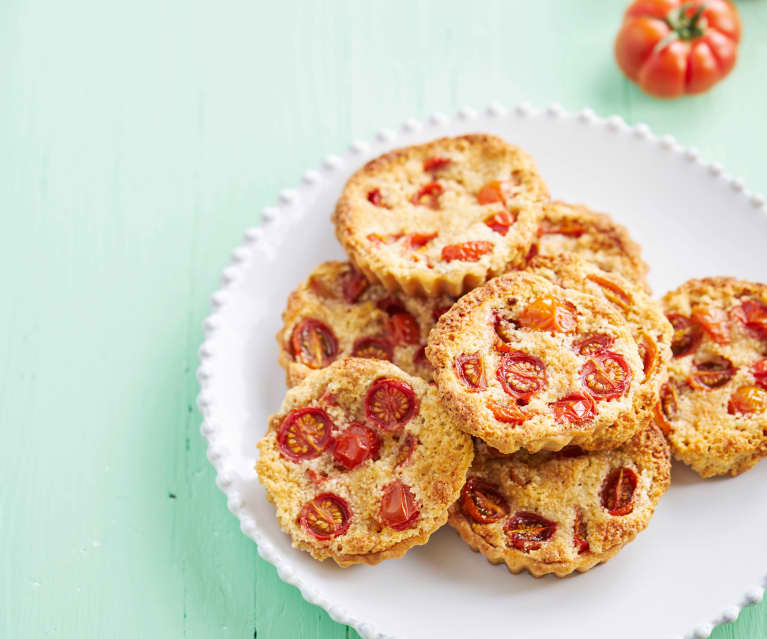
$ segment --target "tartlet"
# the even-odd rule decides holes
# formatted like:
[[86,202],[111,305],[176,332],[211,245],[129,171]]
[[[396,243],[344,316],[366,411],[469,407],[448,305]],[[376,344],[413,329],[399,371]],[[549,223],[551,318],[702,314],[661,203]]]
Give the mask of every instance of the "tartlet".
[[646,279],[649,268],[642,258],[641,247],[633,240],[625,227],[613,221],[610,215],[594,211],[583,205],[570,204],[560,201],[552,201],[544,206],[543,214],[538,231],[538,238],[531,252],[532,255],[555,256],[564,253],[574,253],[595,264],[604,271],[617,274],[642,287],[647,293],[651,292]]
[[728,474],[735,476],[749,469],[767,454],[767,286],[726,277],[693,279],[663,296],[662,303],[668,318],[675,330],[672,345],[673,357],[669,365],[669,381],[662,389],[656,415],[658,423],[666,433],[675,457],[690,466],[703,477]]
[[536,235],[543,205],[548,199],[548,189],[527,153],[497,137],[485,134],[475,134],[452,138],[442,138],[426,144],[395,150],[370,161],[353,175],[346,184],[332,217],[338,238],[351,260],[370,280],[379,282],[389,291],[401,290],[410,295],[433,296],[444,294],[458,296],[524,260]]
[[[626,321],[605,299],[560,287],[542,276],[517,270],[498,277],[462,297],[438,322],[429,337],[426,353],[435,370],[434,377],[444,403],[455,416],[461,428],[507,454],[524,447],[530,452],[557,450],[569,444],[588,446],[590,441],[607,441],[612,426],[635,414],[634,401],[643,378],[643,364]],[[642,426],[634,423],[634,433]]]
[[473,456],[472,439],[456,427],[450,415],[441,406],[435,389],[422,379],[408,375],[389,362],[371,359],[345,358],[306,377],[301,384],[289,390],[279,411],[270,417],[268,431],[258,445],[260,454],[256,467],[269,499],[275,506],[280,527],[292,537],[293,546],[306,551],[319,560],[331,558],[343,567],[358,563],[375,564],[383,560],[403,556],[411,547],[425,543],[433,532],[447,521],[447,509],[457,498]]
[[565,288],[570,288],[605,299],[625,318],[637,345],[643,365],[641,383],[634,402],[634,413],[613,424],[606,438],[596,437],[585,443],[585,447],[593,450],[613,447],[629,439],[637,431],[637,423],[644,423],[651,417],[661,387],[668,378],[667,364],[671,358],[671,343],[673,335],[673,328],[665,316],[659,302],[649,297],[638,285],[627,280],[616,272],[605,272],[593,263],[573,253],[565,253],[555,256],[539,256],[531,260],[528,266],[529,271],[545,277]]
[[542,452],[532,455],[522,451],[504,456],[477,439],[475,457],[460,499],[450,508],[449,523],[472,549],[483,554],[492,564],[505,563],[512,574],[527,570],[535,577],[550,573],[563,577],[575,571],[584,572],[615,555],[640,532],[646,528],[661,497],[667,489],[670,481],[670,455],[668,446],[661,432],[651,421],[647,426],[620,448],[587,453],[577,447],[568,447],[559,452]]
[[424,353],[427,336],[441,314],[452,306],[454,299],[446,296],[423,299],[414,298],[398,293],[389,293],[382,286],[369,283],[362,274],[348,262],[327,262],[317,267],[290,295],[282,316],[283,325],[277,336],[280,365],[285,369],[287,386],[293,386],[314,370],[325,367],[337,359],[348,356],[365,357],[389,360],[409,373],[432,381],[432,368]]

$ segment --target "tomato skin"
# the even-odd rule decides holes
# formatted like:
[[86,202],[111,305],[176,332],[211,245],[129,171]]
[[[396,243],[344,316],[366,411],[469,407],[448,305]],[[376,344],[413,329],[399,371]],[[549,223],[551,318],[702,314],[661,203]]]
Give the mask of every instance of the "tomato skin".
[[[675,98],[687,94],[696,94],[706,91],[725,77],[735,65],[741,29],[738,12],[731,0],[698,0],[691,2],[684,0],[637,0],[630,5],[624,16],[624,21],[616,38],[614,50],[616,60],[620,69],[650,95],[663,98]],[[694,17],[700,11],[699,18]]]
[[351,470],[367,460],[377,458],[380,446],[380,442],[374,430],[360,423],[352,423],[343,433],[336,438],[333,454],[334,460],[348,470]]
[[396,480],[384,488],[384,492],[381,499],[380,516],[382,523],[398,531],[402,531],[411,527],[415,524],[420,514],[420,510],[417,505],[411,488],[399,480]]

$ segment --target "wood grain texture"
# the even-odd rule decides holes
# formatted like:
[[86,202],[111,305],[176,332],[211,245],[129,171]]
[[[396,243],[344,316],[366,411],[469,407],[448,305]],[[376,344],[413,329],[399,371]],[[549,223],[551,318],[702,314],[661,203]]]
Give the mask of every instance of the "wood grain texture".
[[[204,637],[337,639],[355,636],[282,582],[240,531],[214,484],[198,428],[195,370],[204,317],[220,271],[245,228],[258,222],[260,210],[326,155],[405,119],[497,100],[505,104],[558,102],[573,110],[589,106],[601,114],[619,113],[630,122],[642,121],[717,160],[756,191],[767,192],[763,161],[767,130],[763,71],[767,66],[767,4],[756,0],[738,2],[746,28],[740,63],[730,79],[705,96],[674,102],[651,100],[621,77],[610,55],[624,0],[537,0],[533,2],[388,1],[280,2],[173,0],[154,2],[4,0],[0,5],[0,256],[4,288],[0,303],[0,423],[5,440],[0,457],[0,637]],[[715,630],[714,639],[747,639],[767,636],[767,604],[745,610],[737,623]]]

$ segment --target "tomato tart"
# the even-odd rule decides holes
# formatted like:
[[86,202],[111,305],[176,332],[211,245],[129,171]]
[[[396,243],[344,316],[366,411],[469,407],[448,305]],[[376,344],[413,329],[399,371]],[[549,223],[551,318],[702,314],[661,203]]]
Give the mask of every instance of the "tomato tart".
[[605,299],[561,287],[540,275],[520,271],[504,274],[465,295],[441,317],[429,337],[426,353],[435,370],[435,379],[443,401],[463,429],[505,453],[511,453],[523,447],[530,452],[559,449],[571,443],[586,446],[591,438],[601,447],[617,421],[635,413],[634,401],[644,376],[642,361],[626,320]]
[[512,574],[527,570],[535,576],[553,573],[560,578],[575,571],[584,572],[614,556],[640,532],[646,528],[661,497],[667,489],[670,481],[670,455],[668,445],[659,429],[650,421],[647,426],[620,448],[604,451],[586,452],[575,446],[552,452],[502,454],[480,441],[475,442],[476,454],[460,497],[450,508],[449,523],[472,549],[482,553],[493,564],[505,563]]
[[651,416],[661,387],[668,377],[667,365],[671,357],[671,343],[674,330],[665,316],[659,302],[651,298],[640,288],[616,273],[607,273],[594,264],[570,252],[550,257],[538,256],[529,263],[528,269],[566,288],[572,288],[601,298],[607,301],[626,319],[638,348],[643,366],[641,381],[634,404],[635,415],[628,415],[613,426],[605,439],[594,437],[585,445],[591,449],[611,448],[629,439],[637,430],[637,425],[645,423]]
[[595,264],[604,271],[620,275],[629,281],[637,284],[649,293],[650,289],[646,281],[646,276],[649,268],[641,256],[641,248],[630,236],[628,231],[625,227],[614,222],[609,214],[592,211],[585,206],[569,204],[559,201],[555,201],[544,206],[543,217],[538,229],[537,240],[530,255],[554,256],[566,253],[574,253]]
[[704,477],[728,474],[734,476],[746,471],[767,454],[767,286],[726,277],[692,279],[663,297],[662,304],[674,329],[672,345],[673,356],[669,366],[669,379],[662,389],[656,412],[657,421],[668,437],[674,456]]
[[424,544],[432,533],[446,522],[448,507],[457,499],[473,456],[472,439],[456,427],[450,415],[441,407],[436,390],[419,377],[408,375],[389,362],[372,359],[345,358],[307,376],[299,385],[289,390],[278,413],[270,417],[268,431],[258,445],[260,454],[256,467],[261,482],[265,485],[268,499],[275,505],[280,527],[291,536],[293,545],[308,552],[319,561],[330,557],[343,567],[358,563],[375,564],[383,560],[403,556],[412,546]]
[[445,296],[423,299],[413,298],[400,293],[389,293],[381,285],[371,284],[350,262],[327,262],[317,267],[291,294],[282,316],[283,326],[277,335],[280,365],[285,369],[287,386],[293,386],[314,370],[324,368],[337,359],[349,356],[389,360],[407,372],[431,382],[433,370],[424,353],[427,336],[440,315],[451,307],[455,299]]
[[352,261],[370,280],[379,282],[389,291],[401,290],[410,295],[433,296],[443,294],[458,296],[524,260],[536,235],[543,205],[549,199],[547,187],[527,153],[495,136],[477,134],[441,139],[425,144],[392,151],[369,162],[353,175],[346,184],[333,215],[337,236]]

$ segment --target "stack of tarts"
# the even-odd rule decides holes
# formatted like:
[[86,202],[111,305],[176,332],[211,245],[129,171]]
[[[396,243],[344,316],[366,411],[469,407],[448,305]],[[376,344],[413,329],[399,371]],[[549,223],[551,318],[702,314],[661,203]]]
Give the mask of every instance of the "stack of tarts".
[[659,302],[651,298],[640,248],[607,214],[550,200],[547,186],[527,153],[491,135],[466,135],[393,151],[369,162],[348,180],[331,220],[350,261],[321,263],[289,297],[277,341],[289,391],[259,445],[258,475],[292,544],[320,560],[330,557],[342,567],[400,557],[447,522],[472,549],[518,573],[566,575],[587,570],[613,556],[647,526],[670,481],[670,452],[704,476],[742,473],[767,454],[767,286],[724,278],[689,281]]

